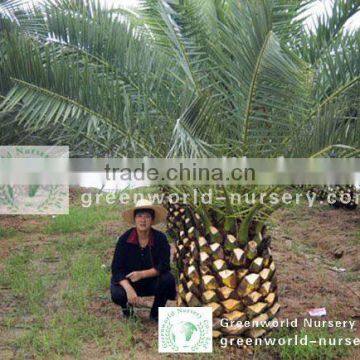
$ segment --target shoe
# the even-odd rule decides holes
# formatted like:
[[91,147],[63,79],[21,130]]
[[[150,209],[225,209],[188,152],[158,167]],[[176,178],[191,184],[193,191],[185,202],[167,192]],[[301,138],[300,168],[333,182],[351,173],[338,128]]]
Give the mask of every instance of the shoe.
[[150,313],[149,319],[153,322],[158,323],[158,316],[154,315]]

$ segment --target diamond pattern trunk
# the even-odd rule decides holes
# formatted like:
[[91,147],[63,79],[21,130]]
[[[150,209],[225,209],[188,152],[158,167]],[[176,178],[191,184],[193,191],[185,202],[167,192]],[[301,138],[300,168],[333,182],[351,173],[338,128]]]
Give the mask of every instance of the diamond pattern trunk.
[[168,228],[170,235],[174,238],[176,250],[175,259],[179,274],[178,299],[177,306],[211,306],[213,313],[213,336],[218,337],[225,334],[249,337],[258,337],[263,335],[267,332],[267,328],[255,327],[251,328],[247,327],[232,326],[226,327],[220,325],[221,318],[234,321],[241,320],[267,321],[273,319],[280,307],[278,302],[275,269],[275,265],[269,249],[270,237],[265,234],[265,227],[253,221],[249,223],[249,237],[245,243],[229,232],[224,231],[224,226],[219,226],[219,222],[206,226],[206,221],[188,205],[165,203],[168,210]]

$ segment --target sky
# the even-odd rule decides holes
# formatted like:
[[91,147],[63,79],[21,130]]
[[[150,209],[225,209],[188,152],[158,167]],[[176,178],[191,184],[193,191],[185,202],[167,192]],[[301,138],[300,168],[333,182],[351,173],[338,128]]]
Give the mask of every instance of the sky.
[[[308,19],[306,20],[305,24],[310,28],[312,28],[314,23],[319,15],[331,10],[331,7],[333,0],[317,0],[313,5],[308,11],[306,15],[310,15]],[[115,7],[117,6],[129,8],[136,8],[139,4],[140,0],[100,0],[105,4],[111,7]],[[349,20],[345,25],[345,29],[354,29],[360,27],[360,13],[358,13]]]

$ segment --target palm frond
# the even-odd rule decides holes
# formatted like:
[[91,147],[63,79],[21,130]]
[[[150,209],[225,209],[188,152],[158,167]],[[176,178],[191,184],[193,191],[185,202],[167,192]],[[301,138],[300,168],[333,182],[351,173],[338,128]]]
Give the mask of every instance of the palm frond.
[[167,155],[168,158],[181,156],[186,157],[193,158],[210,157],[214,156],[214,148],[211,143],[206,142],[215,139],[216,130],[219,132],[219,128],[215,130],[214,118],[212,118],[213,113],[216,106],[216,101],[210,97],[204,94],[191,102],[184,112],[178,119],[173,131],[172,141],[173,145]]
[[334,42],[336,42],[339,37],[343,36],[344,31],[344,26],[350,18],[360,10],[360,5],[358,0],[333,0],[331,12],[319,15],[314,24],[314,28],[309,30],[309,32],[305,29],[303,30],[303,34],[299,40],[298,46],[298,50],[303,59],[312,64],[316,64],[322,57],[324,52],[325,52],[332,47]]
[[270,2],[233,2],[225,24],[221,24],[221,46],[213,47],[214,57],[219,69],[219,83],[222,87],[221,94],[233,108],[230,121],[237,124],[239,144],[241,143],[239,154],[257,154],[261,149],[255,149],[253,145],[263,144],[264,148],[268,146],[270,141],[282,142],[281,138],[287,134],[297,120],[303,114],[307,91],[304,87],[305,72],[298,62],[294,62],[292,56],[282,49],[279,39],[273,30],[272,13],[273,8]]
[[[1,110],[5,112],[11,111],[20,105],[22,109],[17,116],[19,123],[23,123],[27,126],[31,126],[37,128],[45,127],[50,124],[73,122],[86,122],[87,126],[87,134],[97,133],[100,129],[98,124],[103,123],[113,131],[121,136],[130,136],[111,119],[75,101],[48,90],[23,81],[18,79],[12,79],[16,84],[1,105]],[[141,148],[148,154],[158,155],[151,149],[149,149],[147,143],[132,134],[131,138],[134,143]]]

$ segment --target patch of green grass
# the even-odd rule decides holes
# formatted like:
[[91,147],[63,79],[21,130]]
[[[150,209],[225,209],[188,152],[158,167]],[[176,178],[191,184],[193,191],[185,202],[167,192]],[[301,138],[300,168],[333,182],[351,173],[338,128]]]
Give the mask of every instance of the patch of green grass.
[[50,285],[50,278],[46,276],[38,276],[36,266],[30,261],[34,258],[31,252],[24,250],[21,254],[16,254],[8,259],[5,264],[5,269],[0,275],[0,284],[3,286],[8,286],[17,300],[21,305],[20,309],[23,311],[27,311],[33,314],[37,314],[43,310],[43,302],[46,290]]
[[97,295],[101,295],[108,292],[110,280],[110,274],[102,266],[101,258],[85,253],[75,258],[67,269],[69,281],[67,283],[67,289],[63,296],[64,299],[69,306],[76,307],[85,311],[88,304],[93,297]]
[[81,249],[84,249],[86,240],[88,238],[84,238],[76,236],[68,235],[68,236],[60,238],[60,239],[56,241],[55,245],[58,252],[63,255],[72,255],[77,251]]
[[[108,206],[93,207],[89,208],[71,208],[70,215],[44,219],[44,228],[40,231],[55,234],[47,247],[40,247],[34,252],[32,247],[18,249],[15,254],[5,261],[4,272],[0,274],[0,282],[10,287],[9,295],[16,306],[16,312],[4,316],[5,333],[11,334],[18,326],[27,330],[8,341],[9,346],[17,348],[17,358],[62,359],[66,357],[77,359],[86,358],[90,350],[85,347],[89,344],[101,353],[108,355],[108,359],[136,359],[139,352],[149,351],[155,357],[157,353],[157,344],[156,339],[148,350],[139,339],[149,330],[141,320],[136,318],[129,321],[123,321],[108,315],[105,311],[98,314],[96,308],[100,300],[111,297],[109,293],[110,275],[109,270],[103,267],[103,263],[111,259],[104,260],[105,251],[115,248],[116,239],[108,234],[107,221],[120,220],[120,210]],[[195,359],[213,359],[218,357],[208,355],[195,355]],[[119,228],[119,236],[124,229]]]
[[70,211],[68,215],[61,215],[54,218],[51,218],[48,224],[44,230],[46,233],[50,233],[54,234],[59,233],[71,233],[75,232],[88,231],[93,229],[97,226],[103,221],[110,220],[114,220],[120,217],[120,212],[116,212],[113,207],[109,206],[95,206],[87,208],[79,207],[70,208]]
[[135,339],[134,334],[139,331],[145,331],[145,329],[143,325],[139,319],[135,317],[123,323],[122,330],[122,338],[123,344],[125,348],[130,348],[134,346],[135,344]]
[[[342,330],[330,333],[326,328],[313,328],[311,329],[301,329],[300,331],[287,329],[282,329],[276,333],[269,335],[279,341],[273,346],[266,346],[264,345],[257,347],[257,352],[268,354],[269,352],[283,360],[321,360],[319,359],[329,360],[342,358],[348,356],[352,349],[350,345],[346,345],[344,339],[352,339],[353,337],[349,332]],[[297,338],[299,342],[302,338],[305,344],[296,344],[294,339]],[[290,344],[288,339],[293,339]],[[285,344],[279,342],[284,340]]]
[[[90,312],[88,306],[90,302],[96,300],[97,296],[108,292],[109,282],[109,273],[102,266],[100,257],[85,253],[76,252],[72,258],[68,258],[68,264],[59,264],[59,277],[66,278],[66,288],[57,294],[62,305],[58,313],[50,312],[46,318],[40,318],[38,322],[29,328],[25,335],[15,341],[14,345],[18,346],[24,354],[30,354],[37,358],[62,358],[66,353],[79,359],[84,344],[88,342],[97,344],[104,341],[103,346],[107,346],[105,339],[111,334],[119,340],[118,335],[123,333],[122,324],[115,325],[110,329],[109,319],[105,317],[98,317]],[[17,265],[14,269],[19,269],[21,274],[20,279],[25,281],[24,271],[29,270],[32,263],[23,253],[12,260],[12,265]],[[32,271],[33,275],[32,284],[35,293],[41,295],[40,304],[44,294],[44,289],[35,285],[44,278],[38,272]],[[12,284],[12,291],[23,291],[28,294],[28,289],[21,289],[17,284]],[[47,288],[51,287],[44,282],[40,283]],[[10,272],[10,276],[15,276],[14,272]],[[52,291],[47,295],[55,295]],[[47,253],[44,252],[40,257]]]
[[47,359],[62,355],[69,354],[79,358],[84,342],[93,341],[100,337],[104,337],[108,326],[106,318],[99,318],[93,315],[79,312],[77,309],[66,309],[56,314],[50,321],[46,328],[38,327],[34,327],[25,335],[16,341],[16,345],[21,349],[27,353],[31,353],[37,358],[42,358]]
[[350,243],[350,244],[355,246],[360,245],[360,231],[358,232],[355,234],[354,233],[354,238],[352,238],[352,239]]
[[317,253],[317,249],[314,247],[310,245],[299,241],[293,240],[291,243],[291,252],[292,250],[295,254],[303,256],[305,254],[316,255]]
[[80,250],[84,252],[88,251],[93,252],[100,254],[109,249],[115,249],[117,239],[99,234],[96,233],[94,234],[91,233],[85,236],[69,236],[63,237],[56,241],[55,245],[58,252],[63,255],[73,255],[75,252]]
[[[109,291],[110,277],[109,269],[102,266],[108,259],[104,260],[105,251],[115,248],[116,239],[108,234],[107,221],[120,220],[120,210],[109,205],[89,208],[71,208],[70,215],[44,219],[45,233],[53,233],[52,240],[46,247],[38,247],[36,253],[31,246],[18,248],[15,254],[4,261],[4,271],[0,273],[0,283],[9,287],[6,300],[15,304],[14,311],[4,316],[5,334],[11,334],[18,326],[27,330],[9,339],[8,344],[17,348],[17,357],[22,358],[29,357],[39,359],[62,359],[67,356],[77,359],[86,357],[90,351],[86,347],[89,343],[101,352],[117,359],[136,357],[139,350],[143,351],[143,344],[137,340],[146,329],[141,320],[121,321],[104,313],[97,314],[96,306],[100,301],[110,297]],[[157,343],[154,347],[151,352],[157,353]],[[119,229],[120,235],[123,229]]]
[[1,227],[0,228],[0,239],[5,238],[10,238],[16,234],[16,230],[12,228],[6,228],[8,229]]
[[360,282],[360,271],[355,271],[357,272],[347,272],[343,274],[345,281],[350,282]]

